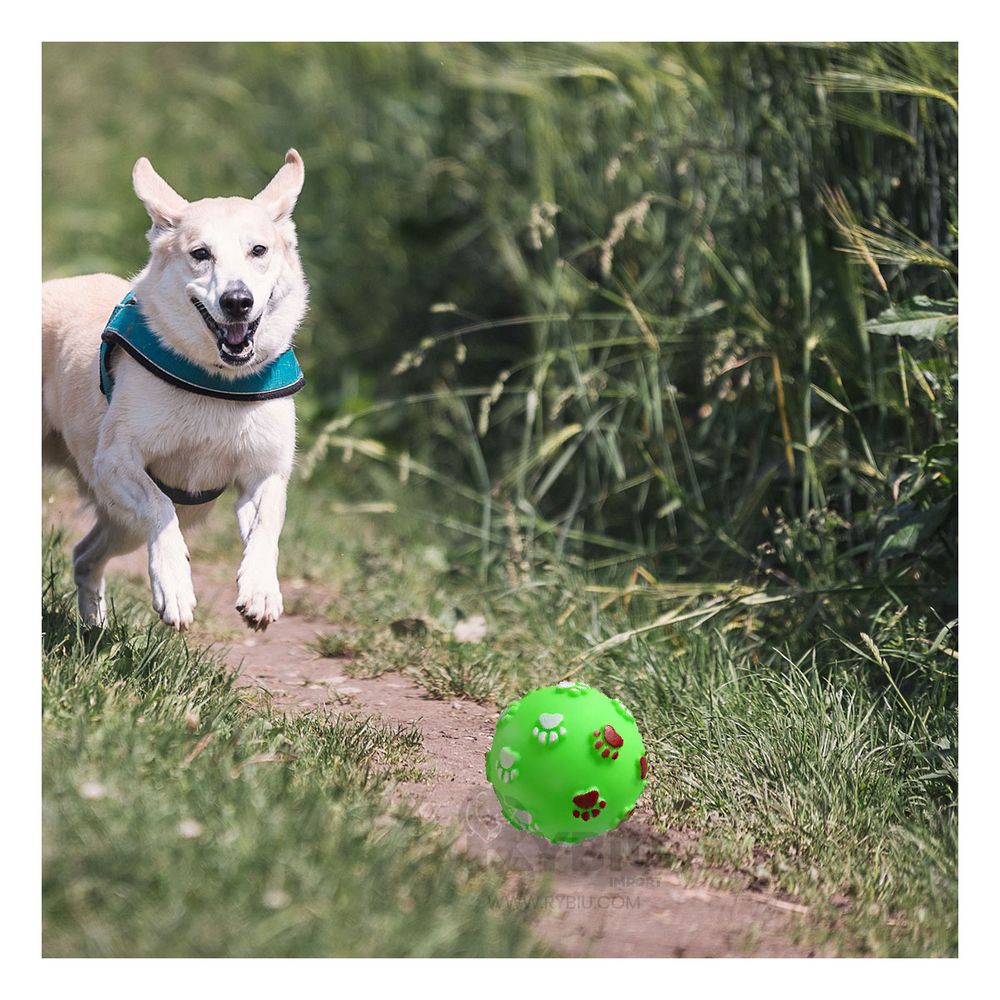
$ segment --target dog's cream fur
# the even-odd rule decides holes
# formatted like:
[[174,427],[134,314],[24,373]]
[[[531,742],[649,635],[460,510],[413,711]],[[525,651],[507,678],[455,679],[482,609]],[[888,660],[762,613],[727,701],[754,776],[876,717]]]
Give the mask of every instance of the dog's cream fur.
[[[237,580],[237,606],[249,626],[262,629],[281,615],[282,601],[277,574],[278,546],[295,446],[295,418],[292,398],[242,403],[193,394],[158,379],[120,349],[113,356],[115,385],[110,406],[99,389],[99,351],[104,324],[131,285],[151,328],[168,347],[223,377],[250,373],[286,349],[305,312],[307,295],[291,214],[304,179],[300,155],[291,149],[276,176],[255,198],[213,198],[187,203],[143,159],[133,169],[133,187],[152,218],[150,262],[131,282],[102,273],[50,281],[43,286],[43,456],[70,469],[96,508],[97,523],[73,551],[80,615],[90,624],[105,622],[104,569],[110,557],[146,545],[154,609],[168,625],[183,630],[192,623],[196,603],[183,529],[203,519],[212,505],[176,506],[159,490],[145,470],[174,487],[196,492],[230,484],[238,490],[235,511],[244,549]],[[238,280],[254,295],[250,319],[260,317],[249,362],[240,368],[226,363],[215,337],[190,299],[195,296],[218,322],[223,318],[219,297]],[[191,249],[208,247],[211,260],[194,260]]]

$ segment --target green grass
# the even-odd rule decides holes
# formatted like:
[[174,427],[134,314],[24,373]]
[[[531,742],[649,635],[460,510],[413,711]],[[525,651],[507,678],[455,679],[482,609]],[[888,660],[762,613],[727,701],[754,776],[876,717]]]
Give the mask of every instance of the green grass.
[[840,944],[879,955],[954,954],[957,947],[957,772],[956,763],[957,719],[952,711],[936,719],[915,719],[886,691],[874,691],[857,681],[867,662],[832,643],[818,647],[797,663],[775,651],[754,657],[724,635],[713,631],[690,638],[674,655],[665,657],[662,644],[641,642],[598,675],[638,708],[662,777],[654,786],[654,804],[661,820],[700,828],[720,859],[748,874],[754,884],[783,890],[807,905]]
[[538,951],[524,923],[496,904],[502,876],[450,852],[448,839],[381,796],[390,779],[412,779],[421,755],[419,735],[356,717],[285,716],[233,686],[231,677],[210,654],[153,624],[144,605],[133,608],[127,589],[115,588],[117,615],[105,632],[85,632],[78,626],[60,539],[47,546],[43,615],[43,952],[49,956],[524,956]]

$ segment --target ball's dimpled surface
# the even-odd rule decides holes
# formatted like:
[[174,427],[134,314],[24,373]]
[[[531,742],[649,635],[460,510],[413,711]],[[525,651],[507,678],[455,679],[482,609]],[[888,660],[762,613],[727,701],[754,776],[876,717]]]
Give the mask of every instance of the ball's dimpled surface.
[[500,802],[503,815],[513,826],[556,842],[577,842],[611,830],[631,814],[647,780],[648,763],[639,731],[629,710],[620,702],[585,684],[567,682],[534,690],[508,706],[499,718],[492,746],[486,754],[486,772]]

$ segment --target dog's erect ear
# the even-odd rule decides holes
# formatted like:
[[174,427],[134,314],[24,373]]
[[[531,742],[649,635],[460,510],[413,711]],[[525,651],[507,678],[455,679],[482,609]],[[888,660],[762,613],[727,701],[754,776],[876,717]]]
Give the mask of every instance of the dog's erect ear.
[[170,228],[176,225],[180,217],[189,206],[188,202],[178,194],[157,173],[148,159],[143,157],[135,162],[132,173],[133,186],[136,194],[145,206],[155,227]]
[[268,184],[253,200],[267,211],[275,222],[281,222],[290,218],[304,181],[304,165],[301,157],[295,149],[290,149],[286,154],[284,164]]

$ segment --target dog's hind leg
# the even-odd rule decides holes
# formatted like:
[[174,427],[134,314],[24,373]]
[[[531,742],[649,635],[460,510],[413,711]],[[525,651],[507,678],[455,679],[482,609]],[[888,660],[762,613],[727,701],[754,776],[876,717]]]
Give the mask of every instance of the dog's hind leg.
[[97,521],[89,533],[73,549],[74,578],[78,591],[78,607],[83,621],[89,625],[104,625],[107,617],[104,573],[107,563],[113,556],[132,551],[143,544],[142,536],[132,532],[110,520],[98,509]]

